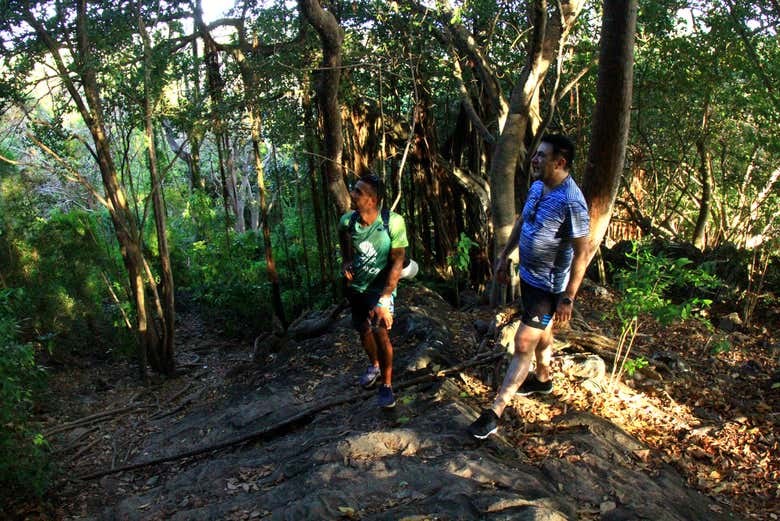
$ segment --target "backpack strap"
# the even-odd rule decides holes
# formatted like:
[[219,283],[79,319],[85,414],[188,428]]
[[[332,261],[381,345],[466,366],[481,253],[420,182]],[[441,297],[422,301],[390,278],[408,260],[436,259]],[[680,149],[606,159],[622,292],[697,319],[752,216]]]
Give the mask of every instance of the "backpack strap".
[[354,232],[354,228],[360,215],[358,211],[354,210],[350,218],[348,225],[348,229],[351,236]]
[[381,210],[381,214],[383,221],[386,232],[387,231],[388,235],[391,239],[391,244],[392,242],[392,238],[390,235],[390,209],[384,206]]
[[[392,241],[392,238],[390,234],[390,209],[386,207],[383,207],[380,212],[384,227]],[[354,233],[354,228],[360,216],[359,212],[355,210],[350,217],[348,228],[350,234]]]

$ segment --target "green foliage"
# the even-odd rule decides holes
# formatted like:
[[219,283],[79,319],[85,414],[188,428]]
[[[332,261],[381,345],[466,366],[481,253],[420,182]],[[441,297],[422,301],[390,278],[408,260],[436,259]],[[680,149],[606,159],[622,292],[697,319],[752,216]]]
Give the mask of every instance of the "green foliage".
[[[55,348],[77,349],[96,345],[95,339],[110,346],[123,346],[133,341],[125,327],[114,327],[119,323],[120,313],[108,290],[107,283],[121,279],[121,263],[118,250],[111,239],[111,225],[104,213],[58,207],[56,200],[36,196],[43,182],[34,176],[20,173],[11,168],[0,179],[0,260],[3,266],[3,285],[22,288],[15,297],[20,304],[16,309],[24,310],[24,314],[17,317],[22,340],[43,342]],[[125,297],[125,292],[119,284],[114,291],[119,298]]]
[[[231,230],[226,236],[224,218],[219,201],[212,200],[205,194],[196,192],[187,200],[183,214],[170,220],[171,259],[178,289],[184,291],[209,310],[210,315],[220,319],[225,325],[229,334],[251,333],[272,328],[271,286],[266,264],[262,232],[248,231],[240,235]],[[312,221],[306,222],[301,233],[301,224],[296,210],[290,207],[272,226],[271,239],[275,261],[280,279],[282,304],[288,317],[294,316],[305,307],[322,307],[332,303],[332,295],[327,291],[312,291],[311,287],[322,287],[324,283],[319,277],[315,234]],[[305,255],[311,265],[307,274],[304,263]],[[283,197],[281,193],[279,205],[284,209]]]
[[646,196],[637,202],[640,211],[655,222],[674,224],[664,228],[678,240],[690,240],[700,211],[699,188],[690,189],[690,183],[678,183],[681,178],[701,178],[703,165],[708,157],[713,188],[713,205],[710,219],[719,225],[710,227],[707,238],[708,246],[714,247],[729,241],[742,246],[749,237],[759,234],[777,236],[777,228],[767,227],[773,218],[778,193],[768,184],[780,156],[780,137],[777,132],[778,98],[767,87],[767,78],[777,77],[780,52],[776,33],[777,14],[763,2],[736,0],[732,2],[689,2],[674,0],[653,1],[642,0],[640,6],[635,54],[634,99],[629,157]]
[[625,363],[625,371],[629,376],[633,376],[636,371],[640,369],[649,365],[649,362],[642,356],[636,359],[627,359]]
[[462,231],[456,246],[456,252],[448,257],[448,265],[452,267],[454,270],[462,272],[467,272],[470,264],[470,257],[469,253],[471,248],[478,246],[478,244],[472,240]]
[[[97,216],[83,211],[73,211],[66,213],[55,211],[46,219],[39,218],[25,226],[8,230],[0,239],[0,243],[11,251],[12,268],[7,275],[9,283],[26,288],[20,296],[28,315],[23,325],[25,338],[38,340],[45,339],[59,348],[75,349],[85,345],[95,345],[95,337],[109,345],[123,345],[131,341],[127,331],[115,328],[119,318],[119,310],[110,299],[106,281],[119,279],[117,252],[103,240]],[[118,295],[124,295],[119,285],[114,292]]]
[[456,251],[447,258],[448,265],[452,268],[455,275],[454,281],[456,297],[456,304],[460,306],[460,296],[459,281],[461,273],[468,273],[471,259],[469,253],[471,248],[478,246],[478,244],[472,240],[462,231],[460,237],[456,245]]
[[4,503],[26,497],[42,495],[48,486],[51,470],[46,451],[46,442],[30,420],[34,398],[41,389],[43,381],[43,370],[36,365],[34,347],[29,343],[21,343],[18,338],[19,326],[17,319],[19,298],[24,293],[17,288],[0,289],[0,426],[0,498]]
[[710,273],[700,268],[693,268],[690,260],[686,258],[670,259],[661,254],[655,256],[650,249],[635,241],[632,245],[632,251],[626,255],[632,264],[631,269],[620,270],[616,275],[614,282],[623,295],[614,312],[621,323],[625,323],[642,313],[647,313],[664,325],[678,319],[685,320],[694,317],[698,311],[708,307],[712,304],[712,300],[696,296],[692,296],[677,304],[668,296],[672,288],[677,287],[687,288],[689,295],[695,291],[711,290],[719,285],[718,279]]
[[731,345],[728,339],[722,336],[710,342],[710,350],[712,354],[717,356],[718,354],[730,352]]
[[[619,271],[615,278],[615,283],[622,295],[613,312],[614,316],[622,327],[610,380],[613,385],[619,380],[625,369],[632,375],[634,370],[640,368],[639,361],[630,361],[628,357],[639,329],[641,319],[643,315],[649,315],[662,324],[667,324],[675,320],[684,320],[701,317],[700,312],[710,306],[712,300],[696,296],[696,292],[711,289],[719,285],[718,278],[700,268],[691,267],[692,262],[687,258],[670,259],[661,254],[656,255],[647,247],[634,240],[631,252],[626,255],[630,262],[630,268]],[[681,302],[673,302],[669,295],[670,290],[675,287],[686,287],[688,297]]]
[[270,322],[272,315],[269,295],[270,291],[260,239],[255,233],[231,234],[226,238],[224,232],[215,232],[206,240],[199,240],[186,244],[179,244],[172,252],[172,261],[175,273],[179,274],[180,287],[188,289],[194,298],[209,309],[211,315],[223,319],[229,333],[236,333],[247,327],[253,330],[261,329]]

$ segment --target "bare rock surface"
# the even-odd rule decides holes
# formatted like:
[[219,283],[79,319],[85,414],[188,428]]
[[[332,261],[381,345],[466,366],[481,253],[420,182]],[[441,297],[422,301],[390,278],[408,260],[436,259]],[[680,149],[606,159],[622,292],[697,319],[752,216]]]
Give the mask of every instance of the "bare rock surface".
[[153,420],[151,432],[132,463],[163,457],[241,437],[278,424],[307,408],[352,393],[355,399],[314,412],[306,421],[289,424],[262,438],[186,459],[156,465],[99,480],[102,497],[84,518],[105,520],[328,519],[471,519],[549,521],[584,519],[623,520],[736,519],[712,508],[712,500],[687,486],[674,469],[665,465],[647,465],[648,448],[616,425],[584,411],[572,411],[553,420],[544,443],[560,448],[558,455],[533,464],[502,432],[481,443],[467,436],[466,428],[486,403],[464,384],[467,378],[455,375],[401,388],[403,382],[431,371],[433,365],[455,364],[476,355],[479,343],[465,345],[458,339],[475,337],[473,316],[455,321],[456,312],[430,291],[414,286],[404,288],[399,299],[398,319],[392,334],[396,349],[396,407],[388,412],[377,409],[373,393],[359,393],[355,382],[366,364],[355,333],[348,329],[347,310],[319,335],[290,342],[279,355],[237,375],[222,395],[195,404],[180,413]]

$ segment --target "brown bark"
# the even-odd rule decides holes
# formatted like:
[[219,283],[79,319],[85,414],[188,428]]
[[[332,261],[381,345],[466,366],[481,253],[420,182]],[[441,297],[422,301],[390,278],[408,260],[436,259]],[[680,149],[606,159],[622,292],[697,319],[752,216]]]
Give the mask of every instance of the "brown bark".
[[324,10],[318,0],[299,0],[300,9],[309,22],[315,29],[321,40],[323,56],[316,86],[318,107],[321,115],[324,128],[325,155],[329,158],[325,165],[327,180],[327,186],[339,213],[345,213],[350,207],[350,198],[344,179],[342,161],[343,147],[342,124],[338,95],[342,66],[341,46],[344,38],[342,29],[333,14]]
[[693,233],[692,240],[693,244],[698,248],[702,250],[706,248],[706,230],[712,204],[712,158],[710,153],[706,146],[705,137],[701,136],[696,143],[696,147],[700,163],[699,168],[700,180],[702,185],[702,189],[699,207],[699,211]]
[[378,132],[380,128],[380,116],[378,110],[366,100],[358,99],[349,111],[348,115],[350,124],[349,129],[349,151],[352,173],[357,177],[370,173],[377,158],[378,146]]
[[[431,231],[436,259],[434,264],[443,272],[447,271],[447,259],[454,249],[457,234],[452,188],[450,184],[451,177],[447,171],[438,164],[437,160],[440,156],[437,147],[438,140],[435,131],[435,121],[431,111],[432,102],[426,94],[422,94],[418,102],[417,118],[414,127],[414,137],[415,143],[412,155],[416,164],[420,167],[420,189],[426,194],[421,203],[429,209],[429,215],[433,225]],[[423,93],[427,91],[425,87],[418,89]]]
[[288,323],[285,317],[284,309],[281,297],[281,282],[275,262],[271,237],[267,195],[264,174],[263,160],[260,148],[262,140],[262,118],[255,87],[260,84],[260,80],[254,67],[251,58],[253,54],[252,50],[233,47],[233,53],[239,68],[244,89],[244,99],[250,123],[254,164],[257,180],[260,217],[268,279],[271,285],[271,302],[274,313],[286,330]]
[[326,257],[330,258],[330,256],[324,254],[325,250],[326,236],[324,232],[325,223],[320,196],[320,191],[317,187],[317,169],[313,158],[316,157],[317,145],[317,141],[315,137],[315,124],[311,101],[308,88],[305,88],[302,102],[304,113],[304,138],[308,152],[307,157],[307,167],[310,192],[315,223],[317,245],[319,254],[318,256],[320,272],[320,280],[329,280],[330,271],[326,265]]
[[156,354],[158,365],[157,369],[169,376],[173,376],[175,369],[174,349],[175,321],[174,290],[174,281],[170,258],[166,227],[166,213],[162,190],[162,180],[159,172],[153,118],[153,102],[150,91],[151,79],[151,45],[146,28],[141,17],[139,15],[139,28],[144,45],[144,120],[149,166],[152,188],[151,195],[152,199],[160,265],[162,302],[162,332],[161,344]]
[[[59,77],[90,132],[94,145],[94,153],[106,194],[105,202],[113,224],[128,277],[136,313],[136,330],[139,342],[138,348],[139,366],[141,373],[145,378],[150,354],[155,361],[161,348],[161,335],[150,311],[146,296],[146,286],[144,280],[144,260],[141,244],[141,233],[134,213],[130,207],[118,177],[104,120],[103,106],[88,34],[87,1],[81,0],[77,4],[75,52],[72,57],[81,85],[81,91],[77,88],[71,73],[71,68],[66,65],[60,53],[62,46],[28,8],[22,14],[51,54]],[[153,366],[154,370],[165,372],[163,367]]]
[[596,104],[592,125],[591,141],[583,184],[583,191],[587,201],[591,220],[590,232],[591,259],[607,231],[623,168],[628,137],[632,93],[634,36],[636,25],[637,5],[636,0],[604,0]]
[[252,139],[252,145],[257,176],[258,190],[260,197],[260,213],[267,272],[272,291],[272,306],[277,317],[286,330],[288,323],[285,317],[281,296],[281,285],[273,254],[268,213],[268,208],[262,157],[260,150],[261,134],[261,126],[262,122],[260,112],[256,107],[250,106],[249,111]]

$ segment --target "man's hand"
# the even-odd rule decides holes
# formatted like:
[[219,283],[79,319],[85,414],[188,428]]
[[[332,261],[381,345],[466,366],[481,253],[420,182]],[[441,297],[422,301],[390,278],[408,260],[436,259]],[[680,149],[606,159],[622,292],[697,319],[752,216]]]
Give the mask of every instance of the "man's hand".
[[342,265],[342,272],[347,282],[347,284],[350,284],[353,280],[353,275],[354,277],[352,264],[351,262],[347,262]]
[[377,305],[370,313],[371,320],[374,327],[385,327],[388,331],[391,329],[393,321],[393,317],[388,308]]
[[573,301],[569,299],[567,304],[562,298],[558,304],[556,309],[555,316],[555,320],[560,324],[566,323],[570,320],[572,316],[573,306]]
[[508,265],[507,258],[500,255],[495,268],[495,277],[498,283],[502,284],[506,284],[509,282],[508,269]]

